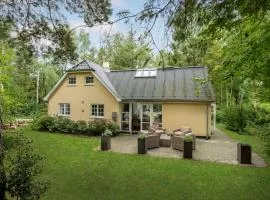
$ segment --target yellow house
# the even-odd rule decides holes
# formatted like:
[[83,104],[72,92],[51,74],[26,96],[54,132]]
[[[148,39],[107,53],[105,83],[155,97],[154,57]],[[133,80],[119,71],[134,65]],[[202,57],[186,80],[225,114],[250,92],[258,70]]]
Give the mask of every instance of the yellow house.
[[211,137],[211,103],[215,102],[215,98],[211,83],[199,80],[205,80],[208,75],[207,67],[187,67],[177,68],[173,67],[161,69],[156,69],[152,68],[146,69],[122,70],[110,70],[109,67],[102,67],[94,63],[84,60],[67,71],[45,98],[43,99],[48,102],[48,114],[54,116],[59,115],[68,117],[73,120],[83,120],[88,121],[101,118],[112,120],[119,125],[122,131],[135,132],[144,130],[148,130],[153,123],[158,124],[169,132],[182,126],[190,126],[196,136]]

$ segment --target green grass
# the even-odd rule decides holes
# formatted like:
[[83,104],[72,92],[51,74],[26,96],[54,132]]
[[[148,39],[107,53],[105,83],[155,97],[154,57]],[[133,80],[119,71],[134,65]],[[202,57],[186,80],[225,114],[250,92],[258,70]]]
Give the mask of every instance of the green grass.
[[43,199],[53,200],[58,199],[72,200],[77,199],[144,199],[253,199],[270,199],[270,172],[269,168],[265,168],[245,167],[198,161],[163,158],[135,155],[121,154],[110,152],[102,152],[96,149],[99,145],[99,139],[94,137],[82,137],[60,134],[53,134],[33,131],[26,128],[25,135],[33,139],[35,146],[40,153],[45,156],[44,165],[45,169],[43,176],[51,181],[51,187]]
[[254,151],[259,154],[264,158],[267,163],[270,163],[270,157],[265,154],[264,152],[264,148],[262,142],[262,141],[259,137],[255,136],[240,134],[236,133],[238,132],[231,131],[227,129],[226,128],[224,124],[219,124],[216,126],[230,137],[235,140],[243,143],[247,143],[251,145],[253,150]]

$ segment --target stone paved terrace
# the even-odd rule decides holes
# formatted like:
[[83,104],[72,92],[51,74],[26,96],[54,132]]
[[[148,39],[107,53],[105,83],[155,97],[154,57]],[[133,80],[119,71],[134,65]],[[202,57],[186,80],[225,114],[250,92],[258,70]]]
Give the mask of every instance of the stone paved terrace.
[[[193,151],[193,160],[201,160],[232,164],[236,165],[238,164],[237,159],[237,142],[233,141],[228,137],[221,131],[217,129],[212,136],[210,140],[203,139],[199,138],[196,138],[196,150]],[[111,147],[112,151],[116,152],[132,154],[137,154],[137,135],[120,135],[112,139],[112,145]],[[158,147],[160,148],[149,149],[147,153],[148,155],[153,156],[166,157],[182,159],[183,157],[183,152],[175,150],[170,147]],[[253,152],[252,155],[252,166],[261,167],[265,167],[268,165],[264,161],[260,156]]]

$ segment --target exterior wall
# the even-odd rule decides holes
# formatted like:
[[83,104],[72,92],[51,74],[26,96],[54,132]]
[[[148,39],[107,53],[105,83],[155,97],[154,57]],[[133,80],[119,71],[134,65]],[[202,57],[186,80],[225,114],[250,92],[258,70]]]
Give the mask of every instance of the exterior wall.
[[[48,104],[48,115],[59,115],[59,103],[70,103],[70,114],[69,118],[72,120],[81,120],[90,121],[96,118],[90,116],[91,111],[91,104],[104,104],[104,118],[112,120],[112,112],[117,112],[117,124],[120,125],[119,103],[111,93],[94,77],[94,85],[88,86],[90,85],[85,85],[84,80],[85,76],[93,74],[90,72],[82,72],[78,73],[69,73],[65,79],[58,88],[52,95],[49,99]],[[76,85],[74,86],[68,85],[68,77],[76,75]]]
[[168,132],[172,132],[173,130],[181,127],[182,126],[187,126],[191,127],[193,131],[196,136],[207,136],[207,122],[208,124],[208,133],[210,137],[211,131],[211,125],[210,104],[188,103],[164,103],[162,109],[163,117],[162,115],[163,121],[163,128],[165,128]]

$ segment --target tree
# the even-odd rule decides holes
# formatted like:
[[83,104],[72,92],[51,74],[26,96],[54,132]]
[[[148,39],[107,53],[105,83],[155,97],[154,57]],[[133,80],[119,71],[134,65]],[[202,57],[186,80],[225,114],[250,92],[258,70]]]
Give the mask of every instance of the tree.
[[5,53],[6,54],[0,54],[0,106],[0,200],[5,199],[6,181],[6,173],[4,165],[4,158],[5,158],[3,142],[3,116],[7,116],[11,105],[10,102],[12,99],[9,93],[5,90],[4,86],[8,84],[10,81],[10,71],[14,70],[13,69],[10,65],[12,61],[13,55],[14,55],[12,49],[6,47],[3,42],[3,44],[0,49],[1,52],[4,52],[3,49],[5,49]]
[[4,200],[5,199],[6,183],[6,174],[4,166],[4,155],[3,138],[3,128],[2,111],[2,107],[0,104],[0,200]]
[[77,48],[76,47],[76,52],[79,56],[79,58],[80,60],[87,59],[92,61],[95,62],[98,60],[96,58],[97,54],[97,50],[96,48],[91,46],[91,43],[89,37],[89,33],[88,33],[83,30],[81,30],[76,37],[76,43],[75,41]]
[[102,0],[104,1],[96,0],[61,0],[59,1],[53,0],[26,1],[0,1],[0,18],[4,19],[8,19],[13,23],[14,29],[13,31],[16,32],[16,41],[24,41],[25,43],[32,44],[31,47],[32,52],[36,52],[36,48],[40,49],[40,43],[44,42],[48,44],[42,51],[51,55],[53,55],[57,62],[63,62],[62,58],[65,62],[68,59],[74,59],[74,53],[75,49],[72,38],[73,34],[69,28],[65,20],[65,12],[68,12],[72,14],[77,14],[84,19],[85,23],[89,26],[92,26],[107,21],[111,11],[110,7],[111,5],[109,0]]
[[6,158],[8,161],[6,165],[6,190],[12,197],[16,197],[16,199],[39,199],[43,193],[47,191],[49,184],[48,182],[36,177],[42,172],[42,167],[41,165],[42,157],[36,153],[32,147],[32,141],[24,137],[21,132],[14,132],[12,136],[6,136],[6,141],[5,150],[7,155]]
[[145,40],[141,39],[135,40],[135,32],[131,31],[126,35],[118,33],[110,37],[105,43],[104,47],[99,51],[100,65],[103,62],[109,62],[112,69],[117,69],[134,68],[136,67],[141,68],[146,67],[148,63],[151,59],[153,57],[152,52],[148,44]]

